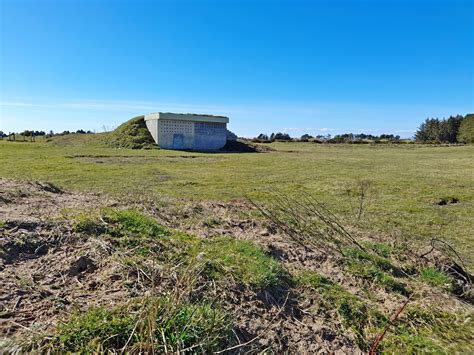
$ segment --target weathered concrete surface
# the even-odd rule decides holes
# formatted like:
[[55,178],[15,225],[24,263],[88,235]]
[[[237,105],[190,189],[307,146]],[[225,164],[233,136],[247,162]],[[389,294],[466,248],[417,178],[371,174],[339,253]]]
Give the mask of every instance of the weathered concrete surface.
[[227,138],[227,133],[226,124],[229,118],[222,116],[183,114],[158,113],[145,116],[145,122],[155,141],[159,146],[166,149],[193,150],[211,151],[218,150],[226,144]]

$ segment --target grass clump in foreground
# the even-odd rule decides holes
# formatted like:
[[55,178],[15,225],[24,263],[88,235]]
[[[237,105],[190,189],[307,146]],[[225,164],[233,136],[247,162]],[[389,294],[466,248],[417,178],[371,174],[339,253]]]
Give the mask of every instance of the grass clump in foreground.
[[176,299],[165,297],[145,298],[128,306],[120,306],[110,309],[102,307],[90,309],[86,312],[73,314],[67,321],[59,325],[55,334],[45,347],[49,347],[57,351],[86,353],[107,351],[144,352],[177,352],[192,348],[194,352],[210,352],[222,348],[225,344],[230,331],[230,322],[226,315],[216,306],[208,304],[179,303]]
[[393,264],[388,258],[361,250],[356,248],[348,248],[344,250],[345,257],[343,262],[346,266],[348,271],[355,276],[371,282],[374,282],[390,292],[396,292],[406,296],[410,293],[405,284],[396,279],[399,277],[405,276],[403,270],[393,265]]
[[88,216],[84,214],[76,218],[76,230],[86,232],[96,232],[103,237],[109,239],[115,246],[128,253],[128,261],[131,253],[134,257],[134,262],[145,261],[148,257],[169,265],[179,265],[184,269],[200,269],[205,276],[213,280],[232,280],[238,283],[257,288],[264,288],[277,285],[283,273],[283,269],[280,263],[252,242],[239,240],[231,237],[215,237],[206,239],[172,230],[162,226],[154,219],[135,210],[125,210],[103,209],[99,215]]
[[421,280],[433,286],[442,288],[451,289],[452,281],[449,276],[445,273],[433,267],[427,267],[420,270],[419,276]]
[[278,261],[265,253],[258,247],[249,241],[242,241],[227,237],[220,237],[210,240],[206,240],[201,243],[201,249],[207,263],[210,276],[218,279],[225,276],[231,276],[237,281],[242,283],[260,288],[264,288],[276,285],[283,271],[282,267]]
[[424,308],[418,305],[413,305],[408,307],[396,323],[389,331],[382,344],[383,351],[389,353],[468,353],[472,352],[472,345],[474,341],[474,320],[472,314],[464,314],[447,312],[432,308]]

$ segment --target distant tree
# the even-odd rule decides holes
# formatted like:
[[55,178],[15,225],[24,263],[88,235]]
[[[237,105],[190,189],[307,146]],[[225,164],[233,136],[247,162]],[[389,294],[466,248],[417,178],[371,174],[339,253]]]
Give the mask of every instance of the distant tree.
[[309,134],[304,134],[299,138],[302,140],[308,140],[313,138],[314,137]]
[[455,143],[457,142],[457,137],[460,126],[464,118],[460,115],[456,115],[458,116],[450,116],[447,120],[443,120],[441,126],[441,132],[440,141],[444,142]]
[[291,140],[291,138],[289,134],[287,133],[283,133],[279,132],[274,135],[274,140]]
[[415,135],[415,139],[422,142],[435,141],[439,140],[440,134],[440,123],[439,119],[427,118],[419,127]]
[[456,143],[457,141],[458,133],[462,122],[464,118],[459,115],[455,116],[451,116],[447,119],[429,118],[424,121],[419,127],[415,135],[415,139],[418,141],[423,142],[435,141],[447,143]]
[[80,129],[76,131],[76,134],[86,134],[86,132],[84,130]]
[[257,138],[257,139],[262,140],[269,140],[269,139],[268,135],[262,133],[258,135]]
[[467,114],[462,121],[460,125],[458,133],[457,140],[462,143],[474,143],[474,114]]

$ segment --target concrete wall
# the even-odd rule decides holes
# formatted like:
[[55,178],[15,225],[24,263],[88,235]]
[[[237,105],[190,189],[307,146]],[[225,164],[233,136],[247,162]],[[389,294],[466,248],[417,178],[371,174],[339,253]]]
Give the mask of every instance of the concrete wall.
[[146,120],[145,123],[149,131],[153,138],[156,143],[158,142],[158,121],[156,120]]
[[193,149],[194,139],[194,122],[189,121],[167,120],[163,120],[159,119],[158,122],[158,145],[163,148],[168,149]]
[[209,151],[218,150],[226,144],[227,136],[226,123],[200,122],[159,119],[151,119],[145,121],[148,128],[157,144],[161,147],[165,149],[198,150]]
[[226,123],[217,123],[195,122],[194,149],[199,150],[217,150],[221,148],[226,144],[227,136]]

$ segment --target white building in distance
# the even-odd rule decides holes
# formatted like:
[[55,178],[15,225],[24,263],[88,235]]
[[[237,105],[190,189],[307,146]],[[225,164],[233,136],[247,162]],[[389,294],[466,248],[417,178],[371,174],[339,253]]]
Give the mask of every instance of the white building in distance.
[[162,148],[168,149],[212,151],[221,149],[226,144],[227,138],[227,124],[230,118],[223,116],[218,116],[203,114],[188,114],[168,113],[158,112],[145,115],[145,122],[147,127],[157,144]]

